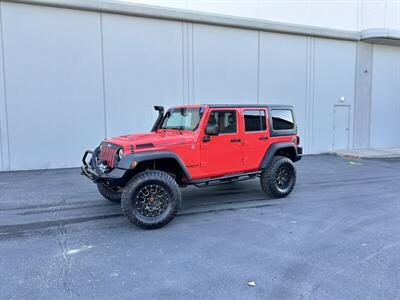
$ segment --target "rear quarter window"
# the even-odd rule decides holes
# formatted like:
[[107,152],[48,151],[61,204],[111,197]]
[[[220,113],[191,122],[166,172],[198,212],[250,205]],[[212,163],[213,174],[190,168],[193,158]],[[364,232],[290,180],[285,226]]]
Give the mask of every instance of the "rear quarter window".
[[291,130],[295,128],[292,110],[288,109],[272,109],[271,111],[272,125],[273,129],[276,130]]
[[266,129],[266,122],[265,111],[263,110],[245,110],[244,112],[245,130],[246,132],[250,132],[265,131]]

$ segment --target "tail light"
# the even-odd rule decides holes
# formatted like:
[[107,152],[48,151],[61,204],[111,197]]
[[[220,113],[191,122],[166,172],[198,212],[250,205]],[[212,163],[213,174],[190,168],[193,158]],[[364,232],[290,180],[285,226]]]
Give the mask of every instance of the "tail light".
[[296,136],[292,138],[292,142],[296,144],[297,145],[301,144],[300,143],[300,137],[298,136]]

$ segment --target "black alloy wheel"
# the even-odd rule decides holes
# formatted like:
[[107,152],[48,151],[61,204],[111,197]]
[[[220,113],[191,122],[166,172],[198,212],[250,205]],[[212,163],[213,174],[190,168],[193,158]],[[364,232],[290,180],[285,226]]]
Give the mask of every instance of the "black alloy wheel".
[[276,182],[279,189],[283,191],[287,189],[290,185],[290,184],[293,179],[293,168],[291,168],[289,164],[283,164],[278,168],[276,176]]
[[277,198],[285,197],[290,194],[294,187],[296,182],[296,170],[292,161],[290,158],[283,156],[274,156],[271,161],[267,168],[262,171],[260,180],[261,186],[266,195]]
[[157,170],[148,170],[138,174],[131,178],[124,188],[122,195],[121,206],[123,214],[134,224],[142,228],[149,229],[159,228],[170,222],[175,216],[181,205],[181,193],[178,185],[174,178],[165,172]]
[[135,204],[137,211],[142,215],[148,217],[155,217],[160,215],[166,210],[169,201],[169,197],[167,191],[161,186],[157,184],[150,184],[141,188],[136,197]]

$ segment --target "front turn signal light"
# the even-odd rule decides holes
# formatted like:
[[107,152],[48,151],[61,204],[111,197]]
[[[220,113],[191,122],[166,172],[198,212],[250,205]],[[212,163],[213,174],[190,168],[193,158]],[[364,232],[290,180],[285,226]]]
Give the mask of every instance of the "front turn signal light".
[[138,163],[137,161],[132,161],[131,163],[131,167],[132,169],[136,168],[136,167]]

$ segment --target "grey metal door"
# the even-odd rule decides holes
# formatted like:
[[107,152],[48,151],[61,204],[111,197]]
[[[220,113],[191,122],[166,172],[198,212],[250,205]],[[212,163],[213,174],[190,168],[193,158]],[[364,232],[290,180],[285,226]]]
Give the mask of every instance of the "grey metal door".
[[334,135],[333,142],[333,149],[345,149],[349,147],[350,117],[350,106],[346,105],[334,105],[334,116],[333,137]]

